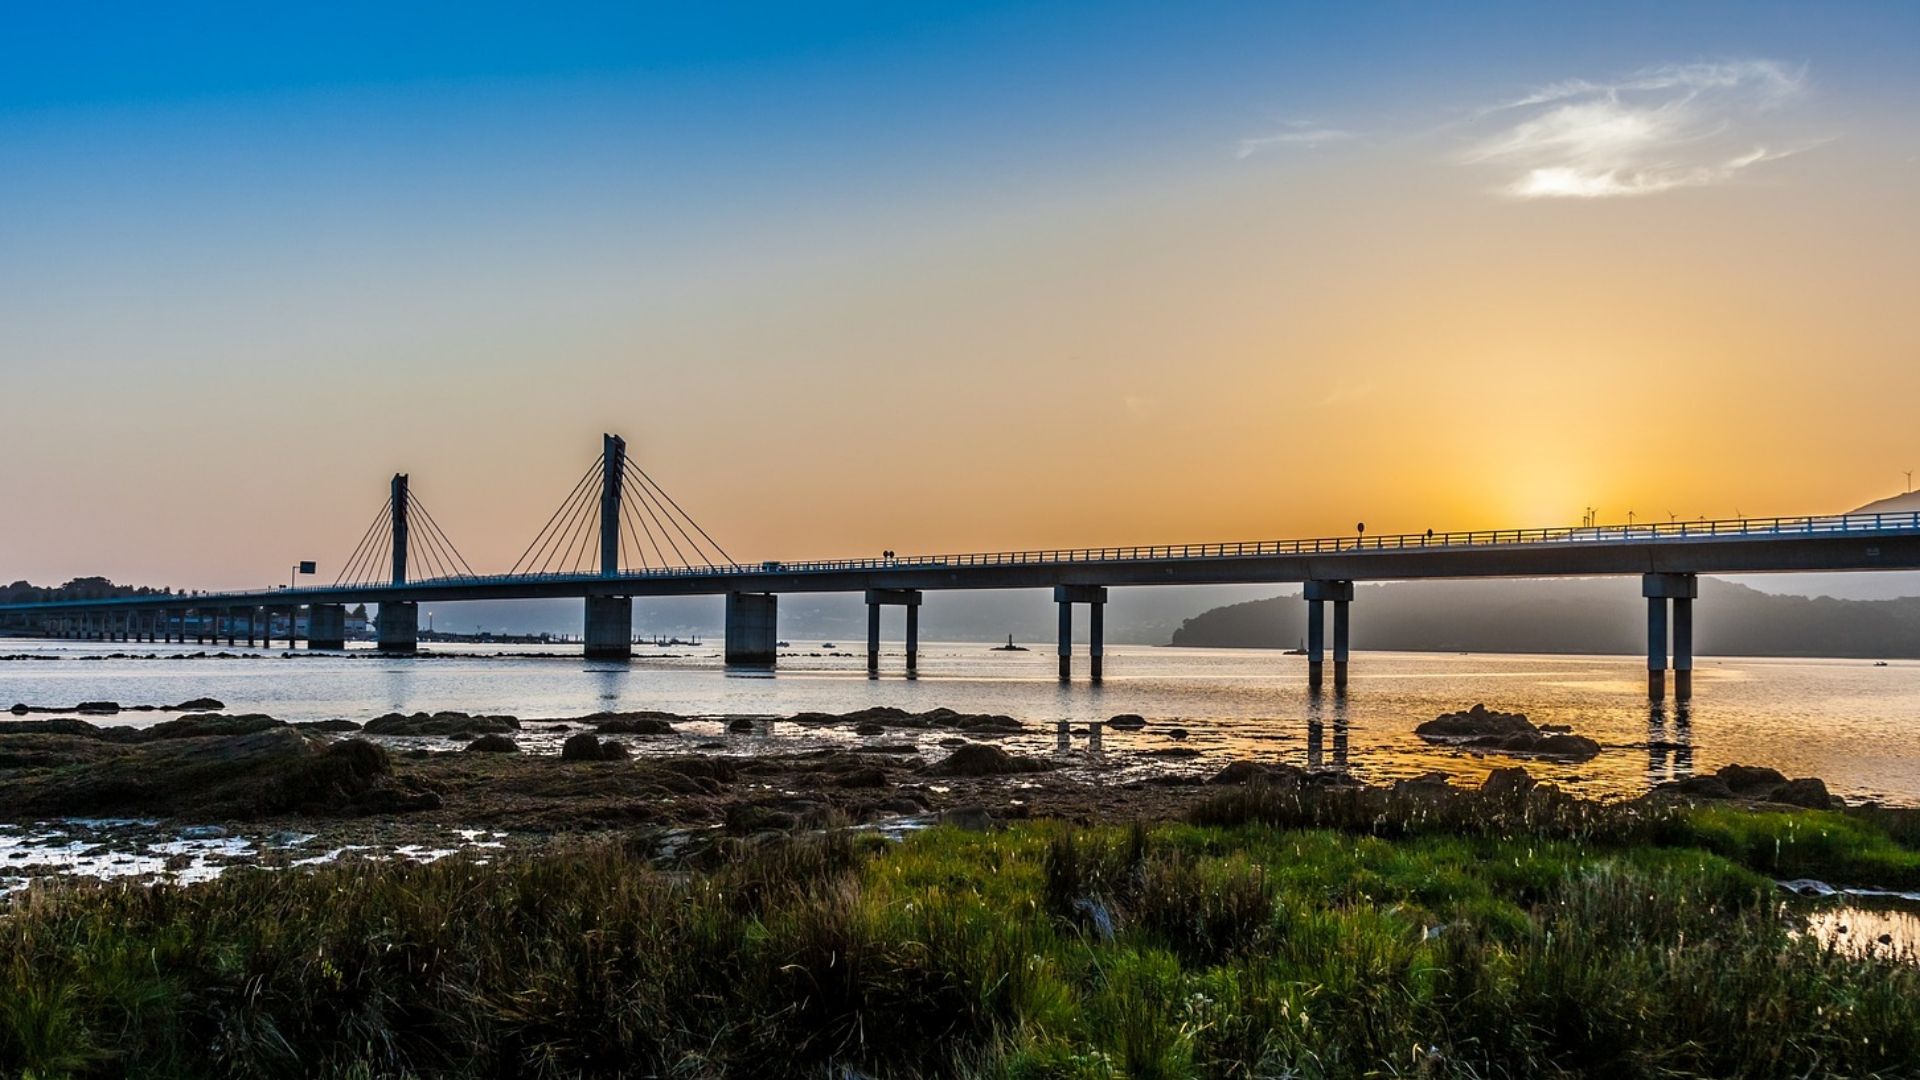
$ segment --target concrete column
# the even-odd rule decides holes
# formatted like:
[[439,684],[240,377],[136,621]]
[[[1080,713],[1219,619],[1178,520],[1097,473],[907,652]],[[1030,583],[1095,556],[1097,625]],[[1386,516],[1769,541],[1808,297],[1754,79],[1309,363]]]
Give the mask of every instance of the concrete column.
[[918,615],[920,609],[918,603],[906,605],[905,655],[907,672],[910,677],[917,675],[917,659],[919,638]]
[[866,651],[867,669],[870,677],[877,677],[879,668],[880,628],[880,604],[869,595],[867,602],[867,642]]
[[1651,701],[1663,700],[1665,696],[1665,672],[1667,660],[1668,600],[1664,597],[1648,597],[1648,652],[1647,656],[1648,674],[1648,696]]
[[[1676,677],[1676,694],[1683,699],[1690,698],[1692,658],[1691,627],[1691,601],[1699,596],[1697,575],[1682,573],[1649,573],[1643,575],[1643,595],[1648,601],[1648,696],[1651,701],[1664,700],[1668,642],[1668,600],[1674,601],[1676,620],[1684,620],[1684,628],[1675,627]],[[1678,674],[1684,664],[1685,676]]]
[[1103,627],[1104,601],[1096,601],[1089,604],[1089,651],[1090,657],[1089,672],[1091,681],[1097,683],[1103,680]]
[[250,648],[256,645],[258,630],[258,607],[248,607],[247,612],[247,644]]
[[1058,611],[1058,676],[1060,681],[1069,681],[1071,677],[1072,605],[1071,600],[1061,599],[1056,596]]
[[417,651],[418,637],[418,605],[414,602],[383,602],[378,605],[377,628],[378,647],[380,651],[410,653]]
[[289,624],[287,641],[289,649],[297,648],[299,637],[299,631],[298,620],[300,612],[300,605],[296,604],[288,608]]
[[587,596],[585,600],[585,656],[590,659],[628,660],[632,654],[632,599],[628,597],[606,596]]
[[345,649],[346,608],[341,604],[313,604],[309,610],[309,649],[340,650]]
[[772,668],[777,662],[777,595],[769,593],[729,593],[726,600],[724,660],[727,665]]
[[225,632],[226,644],[230,647],[237,645],[238,621],[238,609],[223,609],[221,617],[225,625]]
[[1308,598],[1307,603],[1308,617],[1307,638],[1309,687],[1313,690],[1319,690],[1323,679],[1325,623],[1324,602],[1317,598]]
[[626,448],[623,438],[609,434],[603,434],[603,479],[600,506],[600,524],[601,574],[611,576],[619,573],[619,546],[622,516],[621,498]]
[[1692,647],[1692,598],[1678,597],[1672,600],[1673,635],[1672,650],[1672,664],[1674,679],[1674,694],[1676,702],[1685,702],[1691,699],[1691,674],[1693,666]]
[[1334,686],[1337,691],[1346,688],[1348,678],[1349,648],[1349,600],[1342,599],[1334,601],[1333,612],[1333,646]]
[[[391,584],[398,585],[405,584],[408,568],[407,562],[409,538],[409,509],[408,478],[407,474],[395,474],[390,483],[390,497],[392,528],[391,537]],[[417,641],[417,615],[409,636]]]

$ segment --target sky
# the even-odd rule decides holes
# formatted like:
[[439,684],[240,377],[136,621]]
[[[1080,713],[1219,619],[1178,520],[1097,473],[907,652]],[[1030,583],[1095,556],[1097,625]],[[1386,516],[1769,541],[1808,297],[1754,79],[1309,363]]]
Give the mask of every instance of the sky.
[[1900,491],[1920,461],[1920,201],[1920,9],[1911,4],[1045,4],[899,5],[12,5],[0,44],[0,578],[53,582],[84,573],[182,587],[257,587],[309,557],[330,580],[379,509],[398,470],[477,570],[505,569],[531,541],[611,432],[731,554],[744,559],[1182,542],[1577,523],[1590,506],[1605,521],[1837,512]]

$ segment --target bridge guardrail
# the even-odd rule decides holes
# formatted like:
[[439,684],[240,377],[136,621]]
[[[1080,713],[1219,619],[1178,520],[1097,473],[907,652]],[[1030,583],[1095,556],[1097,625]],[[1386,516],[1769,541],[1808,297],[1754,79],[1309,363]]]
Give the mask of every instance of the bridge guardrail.
[[[1218,559],[1527,546],[1542,544],[1590,544],[1698,541],[1708,539],[1775,538],[1783,536],[1920,532],[1920,511],[1906,513],[1733,519],[1642,524],[1510,529],[1193,544],[1078,548],[664,568],[622,571],[615,580],[642,580],[709,576],[770,577],[796,574],[1153,561],[1176,559]],[[404,587],[435,584],[476,584],[499,581],[548,582],[607,580],[606,574],[584,573],[454,576],[409,580]],[[260,595],[258,589],[176,594],[181,600]],[[274,590],[273,595],[290,598],[339,591],[329,586]],[[375,592],[396,586],[361,587],[353,592]],[[110,599],[151,600],[151,596]]]

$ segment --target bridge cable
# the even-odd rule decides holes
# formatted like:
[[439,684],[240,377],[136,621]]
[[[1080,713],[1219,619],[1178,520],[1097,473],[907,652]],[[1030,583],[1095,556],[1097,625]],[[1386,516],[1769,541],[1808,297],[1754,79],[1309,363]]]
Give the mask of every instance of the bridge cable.
[[531,567],[531,557],[537,547],[542,547],[542,541],[566,511],[580,491],[589,481],[595,469],[591,465],[574,486],[572,490],[529,545],[522,555],[508,572],[509,576],[517,574],[524,565]]
[[371,541],[349,567],[342,572],[342,578],[352,584],[365,585],[372,568],[377,565],[377,554],[382,549],[378,538],[385,534],[390,525],[392,501],[390,497],[370,528]]
[[634,512],[631,501],[623,497],[621,501],[621,511],[624,527],[632,532],[634,550],[643,571],[651,569],[646,557],[644,545],[642,541],[642,531],[635,523]]
[[391,506],[392,498],[390,494],[386,501],[372,520],[367,530],[343,566],[340,576],[336,577],[334,584],[339,585],[345,577],[347,570],[352,568],[360,559],[363,551],[376,535],[378,525]]
[[[646,484],[650,485],[660,497],[664,498],[677,514],[695,529],[721,557],[724,562],[730,565],[737,565],[731,557],[677,502],[643,469],[636,464],[632,466]],[[694,544],[691,537],[687,537],[690,544]],[[681,535],[685,536],[684,528]],[[704,550],[701,555],[705,558]]]
[[668,524],[672,524],[693,551],[704,562],[707,556],[677,522],[664,502],[646,485],[636,477],[632,483],[643,505],[657,511],[653,516],[654,521],[659,527],[662,536],[673,549],[683,568],[691,569],[695,561],[687,557],[668,530]]
[[[583,518],[586,508],[593,499],[590,489],[583,487],[565,524],[554,534],[557,545],[542,559],[540,573],[544,574],[548,572],[548,567],[556,557],[562,557],[572,549],[577,526]],[[564,570],[565,562],[559,563],[559,570]]]
[[641,503],[660,530],[661,535],[673,549],[681,567],[689,569],[692,565],[660,519],[660,515],[656,510],[656,503],[650,498],[645,487],[637,487]]
[[648,520],[650,511],[646,503],[635,497],[623,498],[623,505],[628,508],[639,528],[653,548],[658,564],[663,570],[670,568],[672,564],[665,554],[660,542]]
[[459,552],[445,531],[438,524],[424,504],[419,498],[409,491],[409,497],[413,506],[419,510],[449,557],[449,569],[453,569],[455,565],[464,570],[466,577],[477,577],[469,564]]
[[[459,577],[461,559],[453,548],[450,540],[432,519],[430,513],[415,498],[414,503],[415,508],[420,510],[427,523],[426,535],[428,540],[438,553],[439,559],[444,565],[447,577]],[[465,574],[472,577],[470,567]]]

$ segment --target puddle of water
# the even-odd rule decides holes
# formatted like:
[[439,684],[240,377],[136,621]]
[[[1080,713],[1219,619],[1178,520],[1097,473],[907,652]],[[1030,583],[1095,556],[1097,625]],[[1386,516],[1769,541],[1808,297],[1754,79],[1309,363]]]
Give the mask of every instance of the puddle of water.
[[1781,882],[1781,886],[1798,896],[1812,898],[1811,905],[1804,908],[1804,933],[1823,945],[1848,956],[1897,960],[1920,965],[1920,893],[1877,889],[1840,889],[1812,879]]

